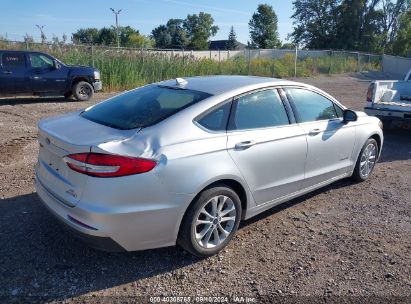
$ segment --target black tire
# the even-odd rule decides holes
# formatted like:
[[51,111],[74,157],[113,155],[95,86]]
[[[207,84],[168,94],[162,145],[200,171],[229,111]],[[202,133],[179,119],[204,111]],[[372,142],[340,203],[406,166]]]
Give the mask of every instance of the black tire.
[[[355,181],[362,182],[369,178],[374,168],[378,158],[379,152],[378,144],[376,140],[372,138],[369,138],[365,143],[360,152],[358,157],[354,171],[352,177]],[[364,156],[364,152],[366,148],[370,146],[370,145],[374,146],[375,150],[375,159],[373,164],[369,171],[365,174],[363,174],[363,172],[361,168],[361,161]]]
[[75,98],[76,99],[80,101],[86,101],[90,100],[93,96],[94,94],[94,90],[91,84],[85,81],[82,81],[75,83],[72,90],[73,95]]
[[[224,248],[231,240],[238,228],[241,217],[241,202],[239,197],[236,192],[229,188],[224,186],[217,186],[202,192],[193,202],[185,214],[181,224],[177,242],[184,249],[194,255],[200,257],[208,257],[216,254]],[[228,210],[234,206],[235,209],[235,219],[230,222],[220,222],[220,219],[224,218],[226,215],[218,216],[218,221],[215,217],[214,221],[210,221],[212,232],[213,242],[217,242],[214,234],[214,230],[221,232],[220,226],[221,227],[230,230],[229,234],[226,236],[222,234],[225,239],[218,244],[211,248],[207,248],[201,245],[196,238],[196,230],[201,228],[201,224],[195,226],[195,222],[204,214],[199,212],[206,206],[210,204],[211,199],[217,197],[226,197],[230,199],[225,201],[222,206],[222,211]],[[233,215],[234,211],[231,211],[228,215]],[[202,229],[207,229],[206,223]],[[227,209],[223,209],[225,205]]]

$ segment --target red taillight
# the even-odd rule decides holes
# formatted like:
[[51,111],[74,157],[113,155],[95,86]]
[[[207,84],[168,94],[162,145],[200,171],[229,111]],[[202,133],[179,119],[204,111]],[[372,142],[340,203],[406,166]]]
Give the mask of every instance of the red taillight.
[[372,102],[373,93],[375,84],[373,83],[371,83],[368,88],[367,95],[367,102]]
[[146,159],[107,154],[93,153],[80,153],[68,155],[64,159],[67,164],[68,167],[75,171],[88,175],[96,177],[113,177],[124,176],[143,173],[147,172],[153,169],[156,165],[155,161]]

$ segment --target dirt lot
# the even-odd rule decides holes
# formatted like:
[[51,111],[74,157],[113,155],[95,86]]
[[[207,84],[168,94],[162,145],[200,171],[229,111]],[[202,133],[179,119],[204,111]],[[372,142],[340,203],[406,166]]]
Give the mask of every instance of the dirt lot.
[[[206,259],[195,258],[175,247],[139,252],[115,254],[96,251],[85,246],[64,230],[40,203],[33,186],[33,168],[37,157],[36,124],[41,118],[85,107],[110,96],[106,94],[98,94],[94,100],[86,103],[68,102],[63,99],[0,99],[0,301],[23,300],[80,302],[89,301],[149,301],[136,296],[234,296],[250,296],[267,303],[273,297],[283,296],[280,300],[317,302],[321,299],[358,300],[385,301],[411,302],[411,131],[387,131],[382,157],[370,180],[360,184],[344,180],[278,207],[242,224],[231,244],[220,255]],[[360,75],[347,76],[321,77],[303,80],[324,89],[352,108],[362,110],[368,80]]]

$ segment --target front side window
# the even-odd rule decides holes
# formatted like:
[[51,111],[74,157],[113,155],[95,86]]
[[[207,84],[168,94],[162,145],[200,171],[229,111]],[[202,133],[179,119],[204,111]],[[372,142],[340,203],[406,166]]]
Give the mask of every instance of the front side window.
[[304,89],[298,88],[289,88],[285,90],[286,92],[292,100],[298,113],[300,123],[301,122],[305,122],[334,119],[338,117],[334,106],[333,102],[327,98],[315,92]]
[[29,57],[32,68],[49,69],[51,69],[53,66],[53,60],[48,57],[44,55],[40,54],[30,54]]
[[125,130],[146,127],[161,121],[177,112],[211,96],[207,93],[193,90],[172,88],[155,85],[149,85],[144,87],[116,96],[89,108],[82,112],[81,116],[94,122],[114,128]]
[[344,112],[342,108],[341,109],[338,105],[334,104],[335,109],[338,117],[341,118],[343,118],[343,112]]
[[230,119],[230,129],[249,129],[289,125],[289,120],[286,111],[277,90],[266,90],[253,93],[240,97],[236,102],[234,109],[234,115],[232,119]]
[[9,70],[24,69],[25,67],[25,57],[23,53],[4,53],[2,56],[2,65],[4,69]]

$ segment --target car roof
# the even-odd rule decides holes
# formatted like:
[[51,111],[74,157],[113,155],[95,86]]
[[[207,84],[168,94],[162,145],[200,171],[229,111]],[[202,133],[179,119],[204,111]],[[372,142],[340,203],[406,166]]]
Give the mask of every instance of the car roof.
[[208,76],[188,77],[180,80],[185,81],[185,83],[179,84],[176,79],[163,81],[156,84],[160,85],[200,91],[213,95],[218,95],[242,88],[251,87],[261,87],[275,85],[298,85],[307,86],[307,85],[299,83],[276,78],[253,76],[224,75],[216,75],[214,76]]
[[4,52],[11,53],[34,53],[45,54],[47,53],[39,51],[23,50],[6,50],[0,49],[0,53],[6,53]]

